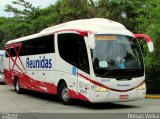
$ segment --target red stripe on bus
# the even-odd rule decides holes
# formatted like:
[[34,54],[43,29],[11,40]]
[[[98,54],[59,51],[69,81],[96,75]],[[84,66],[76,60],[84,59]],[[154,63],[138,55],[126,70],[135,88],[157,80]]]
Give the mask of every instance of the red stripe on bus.
[[111,88],[104,85],[89,78],[81,74],[77,73],[77,75],[78,75],[85,79],[98,86],[109,89],[110,90],[118,92],[127,92],[133,90],[137,88],[145,82],[143,81],[138,85],[135,87],[125,90],[120,90]]
[[[18,76],[18,78],[20,82],[20,87],[26,89],[37,91],[45,93],[53,94],[57,94],[57,86],[52,83],[44,82],[36,80],[35,80],[27,75],[21,73],[15,70],[10,70],[10,71],[6,69],[4,69],[4,72],[5,76],[4,80],[7,85],[14,85],[14,79],[15,75]],[[69,89],[69,94],[70,98],[79,99],[86,101],[89,101],[89,99],[80,93],[76,93],[75,91]],[[14,75],[12,75],[13,73]]]
[[[25,68],[19,55],[19,53],[22,47],[22,43],[14,43],[16,44],[12,44],[5,46],[5,48],[4,49],[9,57],[9,63],[10,65],[10,61],[14,62],[13,63],[12,68],[11,67],[9,64],[10,69],[10,70],[14,70],[14,67],[17,66],[20,71],[21,69],[22,74],[24,69],[25,71]],[[13,48],[16,55],[15,58],[15,60],[11,55],[9,50],[12,48]],[[22,70],[20,67],[17,63],[17,60],[18,58],[20,62],[23,68]]]
[[152,42],[152,41],[151,37],[148,36],[144,34],[134,34],[135,38],[145,38],[146,42],[149,43],[147,42]]
[[[47,93],[52,94],[57,94],[57,86],[52,83],[44,82],[36,80],[32,78],[27,75],[17,72],[17,73],[13,70],[7,71],[9,70],[5,69],[4,72],[5,77],[4,78],[5,83],[9,85],[14,85],[14,77],[17,76],[18,76],[18,79],[20,83],[20,87],[23,88],[36,91]],[[13,74],[15,75],[12,75]]]
[[80,99],[84,101],[89,101],[89,99],[85,96],[80,93],[76,93],[76,92],[70,89],[69,90],[69,97],[73,99]]
[[77,32],[81,34],[83,36],[87,36],[89,32],[89,34],[90,34],[94,33],[91,31],[87,31],[76,29],[63,29],[65,30],[60,30],[55,32],[55,33],[68,31]]

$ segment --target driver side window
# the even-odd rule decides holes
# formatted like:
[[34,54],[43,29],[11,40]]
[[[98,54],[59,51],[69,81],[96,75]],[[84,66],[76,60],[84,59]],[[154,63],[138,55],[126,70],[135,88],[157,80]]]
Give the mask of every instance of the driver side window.
[[85,42],[83,36],[79,35],[81,34],[69,33],[65,33],[63,34],[59,34],[58,37],[58,45],[59,53],[62,59],[74,66],[82,70],[87,73],[89,73],[89,64],[87,51]]

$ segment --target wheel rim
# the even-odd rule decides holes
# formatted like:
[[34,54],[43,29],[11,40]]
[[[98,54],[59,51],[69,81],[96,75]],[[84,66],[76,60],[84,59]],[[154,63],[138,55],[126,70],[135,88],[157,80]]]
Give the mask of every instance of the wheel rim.
[[19,91],[19,83],[20,82],[16,81],[16,91]]
[[62,93],[62,97],[64,101],[68,101],[69,100],[69,96],[68,89],[66,86],[64,89],[63,87]]

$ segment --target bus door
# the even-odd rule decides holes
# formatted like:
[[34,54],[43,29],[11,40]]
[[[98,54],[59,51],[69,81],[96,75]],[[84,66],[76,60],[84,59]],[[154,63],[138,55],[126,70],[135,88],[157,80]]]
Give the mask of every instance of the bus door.
[[79,35],[77,39],[79,40],[77,40],[78,54],[78,69],[77,73],[78,79],[78,94],[79,98],[83,100],[87,100],[87,97],[89,97],[89,87],[90,82],[88,77],[90,77],[89,60],[87,51],[87,47],[83,36]]
[[87,88],[88,90],[89,86],[87,80],[82,76],[88,77],[89,75],[89,66],[88,59],[87,50],[84,38],[83,36],[77,33],[58,33],[57,41],[58,47],[58,52],[57,57],[59,57],[57,61],[57,67],[56,67],[58,71],[62,71],[58,74],[60,77],[60,79],[67,79],[65,80],[69,83],[68,86],[71,91],[73,95],[70,97],[74,98],[77,98],[77,94],[78,95],[83,93],[85,95],[89,94]]

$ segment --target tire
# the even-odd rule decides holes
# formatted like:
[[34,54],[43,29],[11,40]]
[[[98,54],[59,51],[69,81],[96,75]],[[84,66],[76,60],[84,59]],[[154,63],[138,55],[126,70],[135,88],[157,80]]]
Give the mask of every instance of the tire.
[[59,88],[59,98],[61,102],[65,105],[68,105],[72,103],[72,100],[69,96],[69,91],[67,85],[64,83],[62,83]]
[[14,84],[15,90],[17,94],[21,94],[22,93],[22,89],[20,87],[20,83],[18,79],[15,79],[15,83]]

